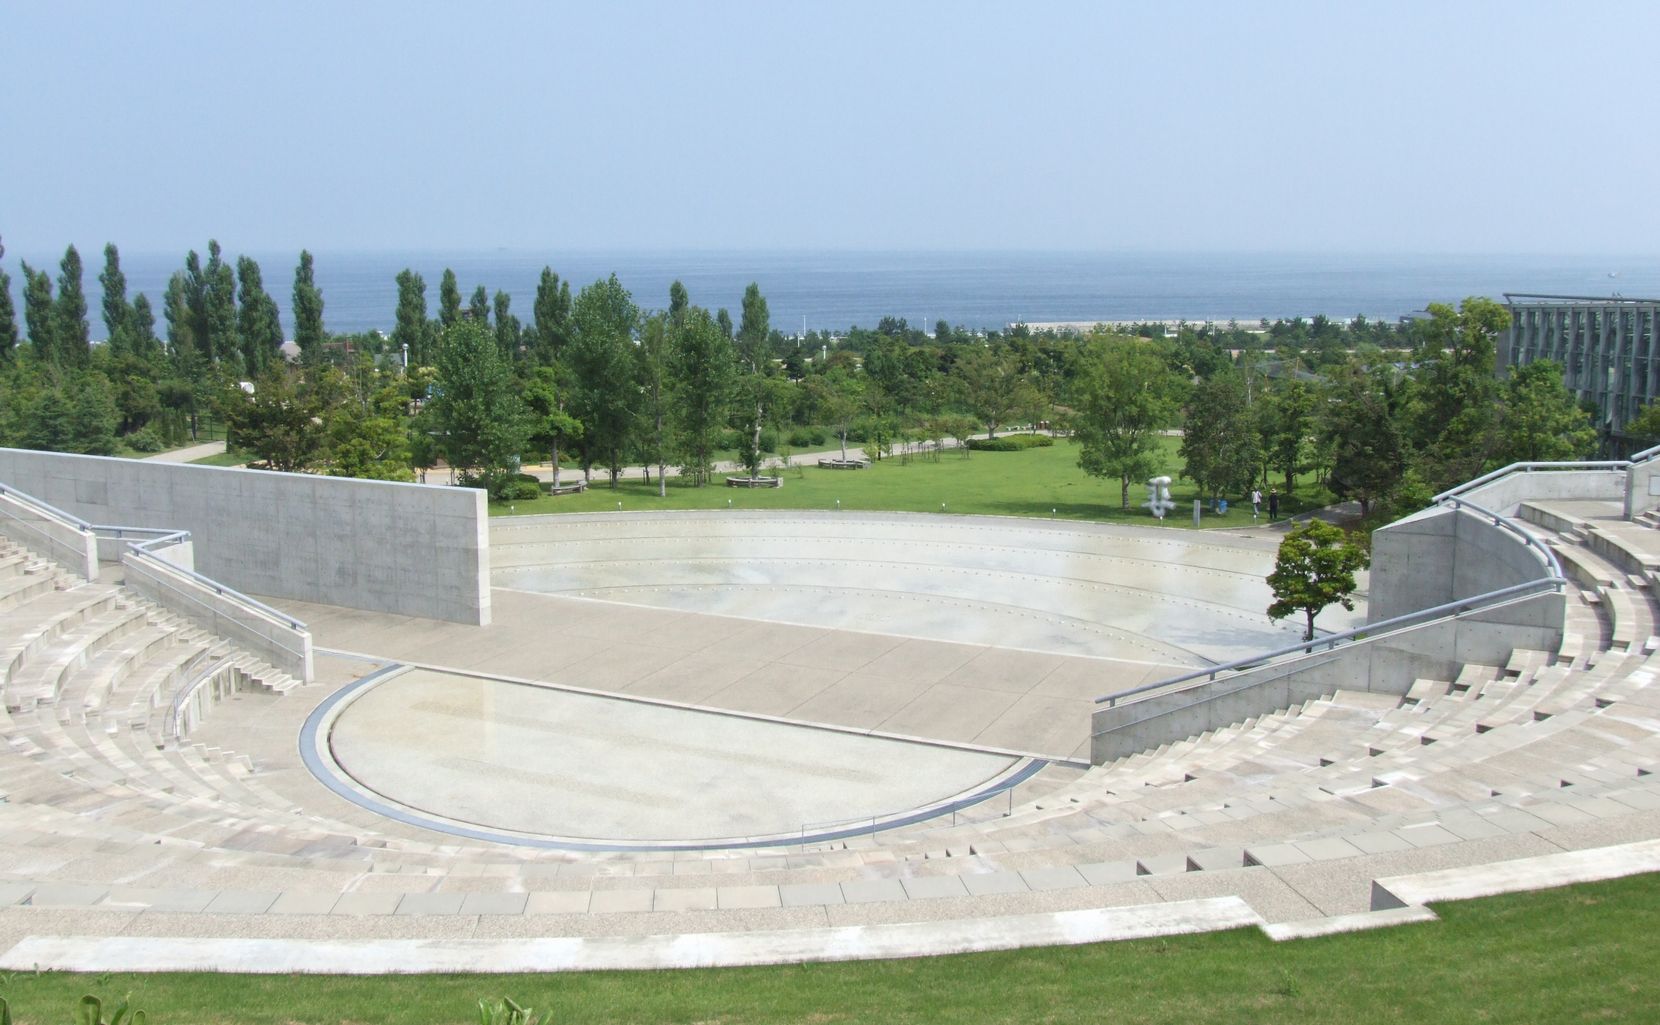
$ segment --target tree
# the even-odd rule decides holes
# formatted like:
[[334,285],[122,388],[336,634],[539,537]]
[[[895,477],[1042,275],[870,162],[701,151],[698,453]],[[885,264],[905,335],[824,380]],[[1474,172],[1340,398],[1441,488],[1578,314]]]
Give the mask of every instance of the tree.
[[667,315],[659,313],[646,318],[642,324],[637,348],[639,385],[641,393],[642,442],[647,458],[657,466],[659,498],[666,495],[665,467],[668,461],[668,430],[671,405],[670,379],[672,339],[670,322]]
[[1444,487],[1477,476],[1491,459],[1497,442],[1495,416],[1499,388],[1494,375],[1497,336],[1509,326],[1509,315],[1504,306],[1479,296],[1465,299],[1456,311],[1445,303],[1428,304],[1429,318],[1416,326],[1418,372],[1410,435],[1431,486]]
[[76,248],[72,245],[67,248],[60,266],[59,288],[54,313],[54,339],[60,356],[65,364],[83,367],[88,364],[90,356],[90,342],[87,316],[88,310],[83,287],[83,265]]
[[332,409],[327,417],[328,466],[327,473],[331,476],[400,481],[413,480],[410,438],[404,422],[404,396],[393,383],[371,377],[363,388]]
[[1079,466],[1088,474],[1120,481],[1122,508],[1129,509],[1131,484],[1153,475],[1158,468],[1154,458],[1160,430],[1176,422],[1184,382],[1170,369],[1165,355],[1153,343],[1121,340],[1095,342],[1083,351],[1072,392],[1073,417],[1070,422],[1079,451]]
[[25,260],[21,265],[24,278],[24,314],[29,338],[36,356],[44,362],[58,363],[59,351],[56,342],[56,320],[51,278],[45,271],[34,271]]
[[533,322],[534,350],[537,361],[544,365],[552,365],[558,360],[569,338],[569,321],[572,302],[569,283],[560,281],[559,276],[545,266],[541,272],[533,308]]
[[671,283],[670,290],[669,317],[677,323],[683,321],[686,311],[690,304],[688,291],[681,281],[677,279]]
[[568,351],[572,377],[571,411],[584,427],[582,447],[584,473],[588,473],[597,460],[609,471],[611,487],[617,486],[640,394],[636,380],[633,338],[638,313],[630,295],[614,275],[583,288],[573,303],[572,319],[573,335]]
[[474,290],[468,306],[467,315],[476,322],[487,327],[489,326],[491,306],[489,295],[484,285],[480,284]]
[[263,287],[261,271],[256,261],[244,255],[237,260],[237,271],[240,308],[238,315],[238,334],[243,347],[243,364],[250,373],[257,373],[281,358],[281,347],[284,341],[276,303]]
[[1360,501],[1363,514],[1369,513],[1373,503],[1394,493],[1407,469],[1407,448],[1398,413],[1399,399],[1388,368],[1367,368],[1355,360],[1333,373],[1325,390],[1320,427],[1323,442],[1332,452],[1332,466],[1328,482],[1335,495]]
[[175,272],[170,278],[164,294],[164,316],[168,324],[168,342],[176,358],[182,358],[184,353],[198,351],[191,308],[189,278],[187,272]]
[[1257,423],[1265,465],[1283,474],[1285,491],[1288,496],[1294,492],[1297,475],[1307,469],[1306,460],[1310,438],[1314,431],[1314,390],[1307,382],[1288,379],[1269,391],[1259,402],[1257,408]]
[[443,331],[438,348],[434,394],[426,407],[436,434],[438,447],[448,465],[462,472],[465,479],[479,483],[494,495],[500,495],[516,470],[530,429],[524,408],[513,387],[510,367],[501,357],[493,336],[483,323],[460,321]]
[[106,339],[112,350],[119,351],[131,350],[132,346],[128,334],[128,327],[131,311],[126,298],[127,286],[125,275],[121,268],[118,249],[112,242],[104,248],[105,268],[99,277],[103,296],[102,304],[103,318],[106,328]]
[[765,421],[769,394],[766,378],[771,366],[768,348],[770,317],[768,306],[756,282],[751,282],[746,288],[742,303],[740,324],[737,332],[736,349],[743,373],[740,379],[743,401],[740,412],[742,435],[740,458],[750,478],[758,476],[761,459],[760,439]]
[[210,356],[216,365],[224,364],[234,368],[242,363],[242,354],[237,330],[236,285],[235,273],[223,258],[221,248],[216,240],[209,240],[209,260],[203,272],[204,290],[202,299],[204,335]]
[[0,363],[9,361],[16,351],[19,341],[16,313],[11,292],[11,278],[4,270],[0,270]]
[[1342,528],[1319,520],[1310,520],[1293,528],[1280,543],[1274,569],[1267,579],[1275,597],[1267,612],[1271,620],[1277,621],[1300,611],[1307,617],[1303,641],[1313,641],[1315,617],[1327,606],[1337,603],[1347,610],[1354,610],[1352,595],[1357,588],[1354,573],[1369,566],[1369,556]]
[[276,363],[254,379],[251,393],[240,388],[232,388],[222,401],[221,409],[232,445],[251,453],[269,469],[286,472],[300,472],[310,469],[320,461],[325,449],[326,435],[321,416],[323,410],[317,390],[302,387],[301,371]]
[[520,336],[521,331],[519,319],[510,312],[511,298],[505,291],[498,290],[495,294],[493,301],[495,317],[495,330],[498,347],[501,351],[504,358],[511,362],[519,358]]
[[670,358],[673,396],[674,426],[682,459],[682,475],[700,487],[709,482],[719,432],[726,422],[732,400],[737,371],[737,361],[728,336],[706,311],[698,306],[686,309],[681,325],[676,330]]
[[456,275],[450,268],[446,268],[442,276],[439,293],[439,323],[441,328],[449,328],[459,320],[462,300]]
[[1239,372],[1230,369],[1219,372],[1194,388],[1188,404],[1180,453],[1184,461],[1183,475],[1197,484],[1201,492],[1214,502],[1225,493],[1242,494],[1251,488],[1261,461],[1245,380]]
[[519,379],[520,396],[529,418],[528,444],[549,451],[553,481],[557,484],[559,480],[560,448],[566,441],[581,437],[582,425],[564,410],[563,388],[559,379],[559,372],[554,366],[540,365],[532,368],[527,376]]
[[1032,386],[1020,372],[1015,361],[1007,350],[977,347],[964,354],[956,361],[953,370],[964,405],[984,424],[991,437],[1016,412],[1029,406],[1032,400]]
[[149,300],[145,294],[141,293],[136,296],[131,305],[126,328],[129,350],[142,358],[151,359],[157,354],[159,344],[155,332],[155,317]]
[[292,299],[292,308],[294,320],[295,342],[301,353],[302,363],[313,364],[321,358],[323,344],[326,338],[324,326],[324,299],[315,282],[313,259],[308,251],[302,250],[296,270]]
[[427,350],[429,334],[424,281],[420,275],[405,267],[396,277],[398,299],[391,341],[400,354],[407,353],[410,362],[417,367],[430,363],[430,355]]
[[1548,360],[1540,360],[1515,368],[1505,384],[1497,432],[1499,448],[1495,461],[1501,464],[1520,461],[1563,461],[1589,458],[1596,445],[1596,432],[1586,411],[1578,406],[1573,395],[1564,385],[1562,365]]

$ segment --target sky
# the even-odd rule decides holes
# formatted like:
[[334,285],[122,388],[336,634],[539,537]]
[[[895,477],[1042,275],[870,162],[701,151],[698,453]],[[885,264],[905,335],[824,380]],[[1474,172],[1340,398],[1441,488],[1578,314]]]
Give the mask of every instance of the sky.
[[229,250],[758,249],[1148,250],[1427,253],[1653,253],[1660,249],[1660,147],[1651,42],[1660,36],[1660,4],[1502,2],[686,3],[151,2],[128,4],[0,0],[0,236],[14,253],[95,252],[108,240],[131,252],[180,252],[214,236]]

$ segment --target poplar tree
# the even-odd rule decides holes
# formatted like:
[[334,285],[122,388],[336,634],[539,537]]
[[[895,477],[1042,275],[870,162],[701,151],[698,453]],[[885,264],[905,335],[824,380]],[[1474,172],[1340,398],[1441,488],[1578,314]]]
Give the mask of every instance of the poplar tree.
[[55,362],[58,358],[58,350],[55,339],[55,312],[51,279],[45,271],[35,271],[25,260],[21,265],[24,278],[24,314],[28,335],[37,357],[44,362]]
[[204,324],[209,354],[216,364],[228,363],[234,365],[241,362],[241,347],[238,340],[235,273],[224,260],[221,248],[215,239],[209,241],[209,260],[204,270]]
[[690,306],[684,312],[676,329],[670,356],[670,378],[673,395],[673,424],[682,458],[682,474],[701,487],[709,481],[719,434],[726,422],[731,407],[737,364],[730,340],[705,309]]
[[283,339],[278,309],[274,300],[263,287],[261,271],[256,261],[243,255],[237,262],[238,291],[240,303],[237,324],[242,346],[244,365],[250,374],[258,373],[281,357],[280,352]]
[[190,280],[187,272],[175,272],[170,278],[164,294],[164,316],[168,325],[168,341],[175,358],[182,358],[187,353],[198,353],[198,348],[190,295]]
[[113,352],[131,351],[128,327],[131,311],[126,298],[127,286],[126,279],[120,265],[120,257],[116,246],[111,242],[104,247],[105,267],[99,278],[102,289],[102,311],[107,333],[106,338]]
[[638,314],[631,297],[614,274],[581,290],[572,307],[573,334],[568,356],[573,379],[571,410],[583,425],[582,458],[585,477],[596,461],[602,460],[609,473],[612,488],[616,485],[627,449],[638,393],[634,380],[633,334]]
[[504,291],[498,290],[494,297],[495,332],[498,346],[504,358],[511,362],[517,359],[520,339],[520,321],[510,311],[511,297]]
[[292,306],[295,323],[295,341],[304,362],[311,363],[320,358],[325,337],[323,320],[324,302],[322,294],[315,283],[313,259],[308,251],[302,250],[296,270]]
[[572,301],[568,282],[561,282],[559,276],[544,266],[539,281],[533,309],[533,328],[536,358],[542,365],[552,365],[558,360],[569,336],[569,321]]
[[488,327],[490,320],[490,300],[485,286],[481,284],[475,288],[469,303],[468,314],[475,323]]
[[439,293],[439,323],[442,328],[449,328],[459,320],[462,302],[458,282],[453,270],[446,268],[442,276]]
[[[15,309],[11,293],[11,278],[0,268],[0,362],[9,361],[16,350],[19,340]],[[4,246],[0,246],[1,254]]]
[[406,350],[411,364],[419,366],[431,362],[431,357],[427,350],[428,328],[425,288],[425,284],[421,275],[406,268],[397,275],[398,299],[391,341],[401,352]]
[[70,244],[60,265],[59,287],[55,310],[55,342],[64,361],[75,366],[85,366],[90,360],[89,326],[87,319],[87,307],[83,286],[83,264],[75,247]]
[[155,333],[155,319],[151,305],[146,295],[141,293],[136,296],[131,305],[126,330],[130,351],[147,359],[152,357],[156,354],[158,343]]

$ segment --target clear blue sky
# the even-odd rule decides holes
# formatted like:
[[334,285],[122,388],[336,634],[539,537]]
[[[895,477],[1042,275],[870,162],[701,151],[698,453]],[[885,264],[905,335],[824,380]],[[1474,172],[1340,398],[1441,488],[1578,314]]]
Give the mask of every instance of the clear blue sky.
[[90,254],[109,239],[130,251],[182,251],[215,236],[230,250],[580,248],[968,248],[1653,253],[1660,249],[1660,138],[1652,47],[1660,35],[1660,4],[1650,3],[632,3],[34,3],[0,0],[0,233],[13,253],[58,252],[71,241]]

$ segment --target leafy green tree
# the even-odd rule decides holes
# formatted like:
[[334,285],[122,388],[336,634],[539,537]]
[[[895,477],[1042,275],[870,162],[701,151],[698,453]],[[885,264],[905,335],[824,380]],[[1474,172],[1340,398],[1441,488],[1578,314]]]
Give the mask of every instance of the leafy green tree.
[[64,364],[84,367],[89,363],[90,343],[87,304],[83,287],[83,264],[75,247],[70,245],[60,265],[59,287],[54,314],[54,339]]
[[133,299],[129,312],[126,327],[126,334],[130,351],[147,360],[154,359],[159,353],[160,345],[155,333],[156,322],[150,301],[145,294],[141,293]]
[[861,407],[862,381],[845,368],[833,366],[808,378],[804,384],[808,402],[816,421],[830,427],[839,437],[841,461],[847,461],[847,436]]
[[21,265],[24,278],[24,315],[29,338],[35,354],[42,362],[55,363],[59,361],[59,350],[56,340],[56,313],[51,278],[47,272],[33,270],[25,260]]
[[608,469],[612,488],[616,486],[628,447],[638,401],[633,339],[638,313],[630,295],[614,275],[583,288],[573,303],[572,318],[573,336],[568,350],[572,379],[571,413],[583,424],[582,458],[585,476],[598,461]]
[[1494,375],[1497,336],[1509,326],[1509,315],[1504,306],[1485,298],[1469,297],[1455,310],[1447,304],[1433,303],[1427,307],[1430,317],[1416,326],[1416,359],[1419,364],[1409,439],[1417,450],[1424,475],[1433,487],[1442,488],[1479,475],[1492,460],[1497,441],[1495,417],[1499,387]]
[[1188,402],[1180,453],[1184,461],[1183,475],[1197,484],[1201,492],[1214,502],[1226,493],[1242,494],[1251,488],[1262,460],[1244,376],[1235,370],[1229,369],[1218,372],[1195,387]]
[[176,357],[187,351],[197,351],[199,347],[195,337],[194,322],[191,309],[189,276],[186,272],[175,272],[170,278],[164,294],[164,316],[168,324],[168,342]]
[[229,442],[239,449],[252,453],[258,462],[273,471],[302,472],[313,468],[321,462],[326,450],[327,435],[322,416],[324,408],[319,391],[303,387],[302,371],[280,364],[272,364],[252,382],[252,392],[233,387],[221,399],[221,414],[226,420]]
[[682,476],[699,487],[710,481],[719,434],[727,420],[733,399],[738,367],[729,337],[703,308],[689,306],[677,331],[670,358],[675,432],[682,457]]
[[672,338],[671,322],[666,314],[658,313],[646,318],[641,325],[636,353],[638,360],[638,377],[641,399],[641,427],[640,438],[646,459],[657,466],[659,497],[666,496],[665,468],[669,460],[669,428],[672,403],[670,374],[671,370]]
[[561,282],[558,275],[545,266],[541,273],[533,307],[533,323],[534,349],[537,362],[544,365],[551,365],[557,362],[569,338],[572,299],[568,282]]
[[956,360],[952,372],[964,406],[978,418],[992,437],[1016,412],[1031,406],[1033,388],[1007,349],[972,348]]
[[1257,421],[1262,450],[1267,466],[1282,474],[1286,495],[1294,493],[1297,475],[1308,468],[1307,461],[1310,442],[1315,430],[1315,391],[1308,382],[1293,379],[1280,382],[1263,396],[1257,407]]
[[485,286],[481,284],[476,287],[470,300],[467,315],[479,324],[489,327],[490,321],[491,302]]
[[690,304],[688,291],[681,281],[677,279],[671,283],[670,290],[669,315],[672,321],[679,323],[683,321],[686,311]]
[[446,268],[442,276],[439,293],[439,323],[441,328],[449,328],[459,320],[462,302],[458,282],[453,270]]
[[116,429],[119,417],[111,384],[102,373],[81,372],[69,384],[67,400],[69,411],[70,450],[84,454],[111,455],[116,451]]
[[1353,594],[1357,589],[1355,573],[1369,566],[1369,555],[1341,528],[1317,519],[1295,526],[1280,543],[1274,569],[1267,579],[1276,600],[1267,608],[1270,619],[1277,621],[1300,611],[1306,618],[1303,641],[1313,641],[1316,615],[1334,602],[1347,610],[1354,610]]
[[529,444],[549,453],[554,483],[559,481],[560,454],[561,446],[582,436],[582,424],[564,410],[563,387],[560,382],[558,368],[547,365],[539,365],[532,368],[527,376],[519,379],[521,400],[526,408],[529,419]]
[[240,306],[238,317],[238,333],[242,346],[243,364],[251,372],[258,372],[281,358],[281,347],[284,341],[276,303],[263,287],[261,271],[256,261],[243,255],[237,262],[237,271]]
[[523,405],[514,389],[510,367],[502,358],[492,335],[484,324],[462,320],[443,331],[438,348],[434,394],[425,408],[435,430],[437,446],[448,465],[485,487],[492,495],[500,495],[516,471],[531,428]]
[[[1625,434],[1630,440],[1631,449],[1638,450],[1649,448],[1660,442],[1660,400],[1644,406],[1625,426]],[[4,323],[0,323],[0,330],[3,330]]]
[[720,308],[717,312],[714,321],[728,339],[732,341],[734,334],[734,327],[729,312],[724,308]]
[[760,442],[766,419],[770,391],[766,379],[771,368],[768,338],[770,331],[770,315],[767,303],[756,282],[751,282],[746,288],[742,303],[741,316],[736,338],[736,351],[742,368],[738,384],[743,398],[739,407],[740,459],[750,477],[758,476],[762,456]]
[[1505,383],[1497,433],[1499,448],[1495,461],[1501,464],[1520,461],[1563,461],[1589,458],[1596,446],[1596,432],[1586,411],[1578,406],[1573,395],[1564,385],[1562,365],[1543,359],[1515,368]]
[[1355,360],[1333,372],[1324,391],[1320,429],[1321,439],[1331,452],[1332,463],[1328,483],[1334,494],[1359,501],[1363,514],[1370,512],[1373,503],[1390,498],[1407,472],[1407,444],[1402,426],[1397,390],[1386,367],[1367,368]]
[[118,248],[110,242],[104,249],[105,267],[99,278],[102,289],[102,309],[107,341],[111,348],[118,351],[129,350],[133,348],[128,335],[128,327],[132,312],[127,300],[127,281],[121,268]]
[[404,421],[405,397],[394,384],[384,381],[369,381],[369,387],[349,396],[326,417],[328,457],[327,473],[331,476],[381,480],[410,481],[414,479],[409,432]]
[[292,296],[292,308],[294,320],[295,342],[301,353],[301,361],[309,365],[321,359],[326,335],[324,325],[324,299],[315,281],[313,256],[302,249],[296,270]]
[[1170,368],[1165,353],[1148,341],[1096,341],[1083,351],[1072,391],[1073,416],[1070,422],[1079,451],[1079,467],[1091,475],[1120,481],[1122,508],[1129,509],[1131,484],[1153,475],[1159,468],[1155,456],[1160,431],[1177,421],[1184,383]]

